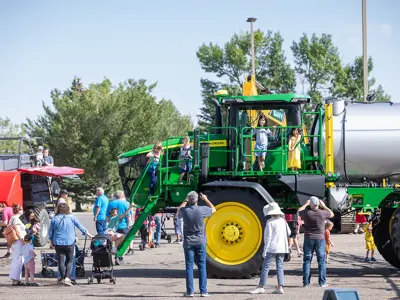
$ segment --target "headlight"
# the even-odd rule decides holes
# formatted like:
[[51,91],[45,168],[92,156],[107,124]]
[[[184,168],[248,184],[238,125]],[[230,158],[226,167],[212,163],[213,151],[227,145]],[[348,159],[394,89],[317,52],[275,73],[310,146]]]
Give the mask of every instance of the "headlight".
[[119,158],[118,160],[118,164],[121,165],[126,163],[131,159],[129,158]]

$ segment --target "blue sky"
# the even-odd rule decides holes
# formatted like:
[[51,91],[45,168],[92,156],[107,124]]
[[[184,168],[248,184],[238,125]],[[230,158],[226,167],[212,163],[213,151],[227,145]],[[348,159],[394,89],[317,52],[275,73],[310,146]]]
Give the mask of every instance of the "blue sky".
[[[333,0],[230,1],[122,1],[0,1],[0,117],[10,117],[13,122],[22,122],[27,117],[33,118],[42,113],[41,101],[50,102],[49,92],[54,88],[66,89],[75,75],[81,77],[85,85],[108,78],[115,84],[130,78],[138,79],[143,78],[151,82],[159,81],[154,94],[159,98],[172,99],[181,112],[195,117],[201,104],[200,89],[200,77],[208,77],[201,69],[196,56],[197,49],[204,42],[224,43],[236,32],[248,30],[247,16],[258,17],[255,27],[264,30],[280,31],[285,40],[284,46],[288,60],[292,62],[290,47],[293,40],[298,40],[302,33],[331,33],[344,62],[351,62],[356,55],[362,55],[361,0]],[[400,10],[400,0],[367,1],[368,31],[368,54],[373,56],[375,67],[372,74],[396,102],[400,99],[400,92],[396,85],[399,80],[400,60],[400,20],[396,15]]]

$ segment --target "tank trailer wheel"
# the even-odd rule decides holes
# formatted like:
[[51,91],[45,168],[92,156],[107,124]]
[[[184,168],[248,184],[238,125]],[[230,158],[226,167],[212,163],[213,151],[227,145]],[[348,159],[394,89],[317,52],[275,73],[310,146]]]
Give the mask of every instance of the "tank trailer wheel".
[[206,191],[205,192],[218,211],[205,221],[207,237],[207,269],[209,277],[220,278],[250,278],[258,274],[263,261],[262,255],[263,247],[263,234],[265,223],[263,212],[263,207],[267,204],[258,193],[250,189],[222,188],[212,192]]
[[382,213],[380,219],[381,221],[373,227],[373,233],[374,239],[377,249],[384,259],[393,266],[400,269],[400,260],[396,254],[392,241],[390,234],[391,229],[390,228],[391,220],[393,213],[393,209],[382,209]]
[[397,267],[400,268],[400,208],[398,208],[394,213],[392,216],[394,218],[389,221],[389,225],[391,225],[391,237],[392,243],[397,260],[399,263]]

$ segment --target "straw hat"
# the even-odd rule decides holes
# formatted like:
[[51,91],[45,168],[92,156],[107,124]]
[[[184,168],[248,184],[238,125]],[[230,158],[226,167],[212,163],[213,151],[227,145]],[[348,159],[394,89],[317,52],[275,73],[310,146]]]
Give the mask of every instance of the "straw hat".
[[283,217],[284,213],[281,210],[279,206],[276,202],[273,202],[268,205],[266,205],[263,209],[264,214],[265,216],[276,215],[282,215]]

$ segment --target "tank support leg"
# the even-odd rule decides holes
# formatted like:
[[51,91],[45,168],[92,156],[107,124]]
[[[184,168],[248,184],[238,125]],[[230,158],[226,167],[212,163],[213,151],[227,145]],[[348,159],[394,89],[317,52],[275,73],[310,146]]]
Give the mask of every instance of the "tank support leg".
[[144,206],[144,208],[139,217],[131,228],[121,245],[118,251],[117,256],[118,257],[122,257],[125,253],[130,244],[136,235],[136,234],[155,206],[157,202],[158,198],[159,197],[149,197],[147,201]]

